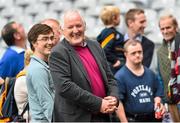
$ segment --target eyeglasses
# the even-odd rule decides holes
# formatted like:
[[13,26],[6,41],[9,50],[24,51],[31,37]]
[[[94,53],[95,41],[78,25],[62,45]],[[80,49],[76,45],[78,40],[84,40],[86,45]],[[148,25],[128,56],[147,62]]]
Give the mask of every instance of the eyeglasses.
[[42,37],[41,39],[37,39],[37,41],[42,41],[46,42],[50,40],[51,41],[52,41],[56,38],[53,36],[49,36],[51,37]]

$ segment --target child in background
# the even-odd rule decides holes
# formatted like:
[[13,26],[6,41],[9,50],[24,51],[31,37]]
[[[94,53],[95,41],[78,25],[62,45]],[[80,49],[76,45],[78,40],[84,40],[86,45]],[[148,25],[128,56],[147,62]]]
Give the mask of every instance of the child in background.
[[106,6],[101,10],[100,17],[101,19],[105,26],[105,27],[97,37],[97,41],[101,44],[101,46],[104,50],[108,61],[110,65],[111,69],[113,73],[114,75],[118,69],[125,63],[125,58],[123,52],[123,43],[124,39],[123,35],[119,32],[117,31],[116,27],[119,25],[120,21],[120,11],[118,7],[114,6]]

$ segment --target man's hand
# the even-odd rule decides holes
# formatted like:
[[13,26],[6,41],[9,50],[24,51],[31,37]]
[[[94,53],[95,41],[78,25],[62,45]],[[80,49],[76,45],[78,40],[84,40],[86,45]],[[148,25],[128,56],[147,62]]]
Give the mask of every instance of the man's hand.
[[118,101],[115,97],[109,96],[105,97],[102,101],[101,110],[102,113],[112,113],[117,109],[117,105]]
[[114,68],[119,67],[121,63],[120,60],[117,60],[115,64],[113,64],[113,66]]
[[[161,98],[160,97],[155,97],[154,100],[155,103],[154,103],[154,108],[155,110],[158,108],[158,105],[160,109],[161,115],[163,115],[165,113],[165,108],[164,105],[161,103]],[[159,105],[160,104],[160,105]]]

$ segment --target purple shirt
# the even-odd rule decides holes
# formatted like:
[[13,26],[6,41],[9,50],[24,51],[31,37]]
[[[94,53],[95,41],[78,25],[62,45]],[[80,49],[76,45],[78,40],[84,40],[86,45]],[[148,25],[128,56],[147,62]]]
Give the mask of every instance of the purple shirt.
[[105,91],[105,89],[101,73],[97,63],[96,62],[96,61],[91,52],[88,48],[89,47],[75,47],[75,49],[80,58],[85,69],[89,78],[92,91],[93,94],[99,97],[103,97],[102,98],[106,96]]

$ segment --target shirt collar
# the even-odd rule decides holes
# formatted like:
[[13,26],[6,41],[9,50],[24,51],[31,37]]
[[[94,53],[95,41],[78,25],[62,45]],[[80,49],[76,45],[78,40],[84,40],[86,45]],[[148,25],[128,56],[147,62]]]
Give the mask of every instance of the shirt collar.
[[11,49],[15,51],[19,54],[25,51],[26,50],[20,47],[14,46],[10,46]]
[[87,46],[87,42],[86,41],[84,42],[83,43],[82,47],[86,47]]
[[38,57],[34,55],[30,57],[35,60],[41,64],[48,69],[49,69],[49,67],[47,63]]
[[87,42],[85,41],[80,45],[82,46],[72,46],[75,47],[82,47],[83,48],[87,46]]
[[[141,42],[142,42],[142,36],[143,35],[139,34],[135,37],[135,40],[137,40]],[[126,41],[130,39],[128,34],[127,32],[124,36],[124,41]]]

